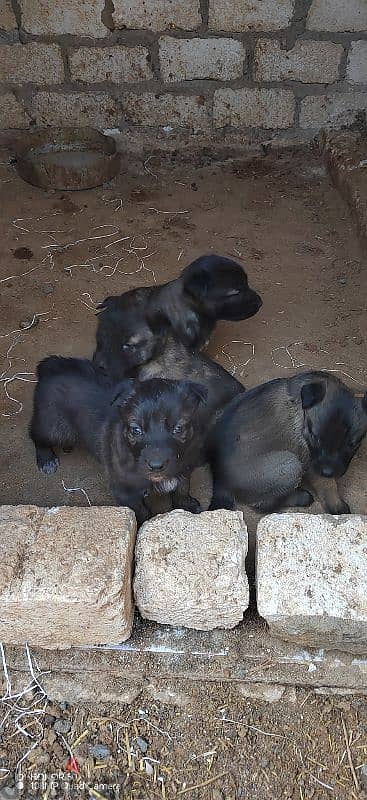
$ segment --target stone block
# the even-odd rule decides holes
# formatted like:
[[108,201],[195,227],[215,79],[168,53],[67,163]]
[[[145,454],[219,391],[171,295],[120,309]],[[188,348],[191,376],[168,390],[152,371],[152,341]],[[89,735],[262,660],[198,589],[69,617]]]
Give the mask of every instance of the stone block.
[[61,93],[51,92],[39,92],[33,98],[31,104],[32,114],[38,126],[59,125],[80,126],[93,126],[101,130],[119,125],[119,109],[117,101],[106,93],[93,91],[84,93],[68,92]]
[[131,2],[131,0],[114,0],[114,7],[113,20],[116,28],[143,29],[158,31],[163,31],[171,29],[195,30],[201,23],[199,0],[144,0],[144,2]]
[[227,126],[236,127],[257,127],[269,129],[286,128],[293,126],[295,105],[295,98],[291,91],[279,89],[263,89],[244,88],[240,89],[220,89],[214,92],[214,126],[219,129]]
[[69,34],[81,37],[103,38],[110,32],[102,21],[102,16],[105,6],[105,0],[80,0],[76,2],[72,0],[64,0],[57,2],[53,0],[19,0],[21,15],[21,26],[27,32],[32,34],[52,36],[62,34]]
[[168,127],[172,130],[178,127],[188,128],[198,130],[206,130],[210,128],[210,123],[207,102],[203,96],[189,95],[164,94],[158,95],[151,93],[136,94],[128,92],[122,95],[120,99],[123,110],[123,121],[129,124]]
[[347,80],[351,83],[367,83],[367,41],[365,40],[352,42],[347,61]]
[[20,44],[4,45],[0,47],[0,81],[18,84],[30,83],[43,84],[61,84],[64,79],[64,70],[60,47],[55,44],[49,44],[34,42],[26,44]]
[[16,19],[11,5],[10,0],[0,0],[0,30],[4,30],[7,32],[9,32],[16,29],[17,27]]
[[152,79],[153,75],[148,62],[149,50],[145,47],[140,46],[134,47],[117,46],[98,48],[82,47],[72,51],[69,57],[70,72],[72,80],[87,83],[95,83],[109,81],[118,84],[124,82],[135,82]]
[[241,621],[244,612],[248,606],[249,592],[245,566],[248,544],[247,530],[241,512],[213,511],[196,515],[179,510],[158,516],[143,524],[138,534],[135,556],[134,594],[137,605],[143,617],[164,624],[183,626],[200,630],[210,630],[216,628],[232,628]]
[[63,507],[45,510],[34,506],[2,506],[0,510],[0,556],[2,567],[0,577],[0,640],[8,644],[24,644],[57,649],[74,646],[113,643],[117,644],[130,636],[133,619],[133,607],[131,585],[131,575],[136,529],[135,517],[131,509],[94,507],[90,508]]
[[367,93],[359,92],[346,92],[342,93],[335,93],[327,95],[309,96],[304,98],[301,102],[300,123],[300,128],[310,128],[317,130],[323,127],[339,128],[346,125],[351,125],[355,120],[358,112],[365,112],[367,108]]
[[198,79],[234,80],[243,77],[246,49],[242,43],[231,38],[215,39],[203,39],[199,38],[187,39],[178,39],[170,37],[162,37],[159,44],[159,53],[161,72],[164,82],[173,82]]
[[273,514],[262,519],[257,528],[257,598],[259,614],[267,620],[271,632],[287,640],[314,647],[346,650],[358,653],[367,652],[367,517],[319,515],[287,513],[283,514]]
[[308,29],[322,31],[345,32],[362,31],[367,29],[367,5],[365,0],[332,0],[313,0],[308,16],[306,25]]
[[340,59],[343,53],[343,46],[336,43],[305,40],[299,40],[292,49],[288,50],[281,47],[279,40],[260,39],[255,47],[254,64],[254,76],[256,81],[273,81],[292,80],[307,83],[332,83],[338,80]]
[[21,129],[28,128],[30,120],[30,118],[25,111],[21,104],[12,93],[6,93],[1,95],[0,96],[0,109],[1,129]]
[[294,8],[294,0],[251,0],[210,0],[209,7],[209,28],[213,30],[234,31],[271,31],[287,28],[291,21]]

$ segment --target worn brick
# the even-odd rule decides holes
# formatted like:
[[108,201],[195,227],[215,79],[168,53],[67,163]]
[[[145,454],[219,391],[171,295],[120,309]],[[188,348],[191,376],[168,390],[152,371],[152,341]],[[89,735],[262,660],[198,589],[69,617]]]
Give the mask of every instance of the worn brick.
[[287,639],[311,646],[346,649],[357,652],[365,652],[367,648],[367,551],[366,547],[367,521],[365,517],[298,514],[274,514],[262,519],[257,528],[257,598],[259,614],[266,619],[272,632]]
[[179,127],[192,128],[196,130],[206,130],[210,127],[210,123],[207,104],[203,96],[164,94],[158,96],[152,93],[135,94],[131,93],[124,93],[120,98],[123,109],[124,123],[148,126],[168,126],[172,129]]
[[106,36],[109,31],[102,21],[101,16],[105,6],[105,0],[64,0],[57,2],[53,0],[19,0],[22,27],[29,33],[50,35],[59,34],[68,34],[98,38]]
[[40,92],[33,97],[31,104],[32,115],[37,125],[44,126],[50,125],[93,126],[100,129],[115,127],[119,122],[119,111],[117,101],[105,92],[94,92],[82,93],[70,92],[66,93]]
[[158,31],[177,28],[187,30],[195,30],[201,23],[199,0],[144,0],[144,2],[138,2],[131,0],[114,0],[114,7],[113,20],[116,27],[121,28],[139,29],[143,28]]
[[27,642],[34,645],[57,648],[86,644],[119,643],[130,635],[133,619],[131,576],[136,530],[136,521],[133,512],[126,508],[87,508],[63,507],[52,509],[42,509],[35,506],[2,506],[0,510],[0,547],[2,568],[0,578],[0,640],[7,643],[20,644]]
[[300,123],[301,128],[312,128],[317,130],[324,126],[338,128],[344,125],[351,124],[355,119],[358,112],[367,110],[367,93],[359,92],[343,93],[336,93],[328,95],[312,96],[305,97],[301,102]]
[[165,624],[180,625],[201,630],[210,630],[217,627],[232,628],[241,620],[248,605],[249,595],[248,583],[245,568],[248,540],[242,513],[237,511],[210,511],[197,515],[177,510],[167,514],[158,516],[144,524],[139,530],[135,554],[135,566],[134,591],[136,603],[143,617]]
[[88,83],[110,81],[115,83],[128,82],[136,82],[149,79],[153,77],[148,61],[149,52],[147,48],[140,46],[127,48],[119,45],[109,47],[97,48],[82,47],[72,52],[69,57],[70,69],[72,80]]
[[28,128],[30,120],[28,116],[21,105],[12,93],[6,93],[0,96],[0,118],[1,122],[0,124],[2,129],[11,129]]
[[312,30],[329,31],[361,31],[367,29],[367,5],[366,0],[313,0],[307,19],[307,28]]
[[209,7],[209,28],[214,30],[235,31],[243,31],[260,30],[264,31],[279,30],[287,27],[291,20],[294,8],[294,0],[251,0],[210,0]]
[[352,83],[367,83],[367,40],[362,40],[353,42],[352,43],[347,62],[347,80]]
[[229,89],[219,89],[214,94],[214,124],[216,128],[228,126],[235,127],[259,127],[268,129],[281,128],[286,128],[293,125],[295,102],[294,96],[292,92],[280,89],[261,89],[244,88],[235,90]]
[[14,13],[11,5],[10,0],[0,0],[0,30],[4,30],[9,32],[17,28],[17,25]]
[[229,38],[217,39],[203,39],[199,38],[187,39],[177,39],[170,37],[165,37],[160,39],[159,54],[162,77],[164,81],[171,82],[198,79],[205,79],[230,80],[239,78],[243,75],[246,52],[245,48],[241,42]]
[[305,40],[296,42],[295,46],[290,51],[283,48],[278,40],[260,39],[255,47],[254,70],[255,81],[270,81],[293,80],[308,83],[332,83],[338,80],[340,59],[343,53],[343,46],[336,43]]
[[58,84],[64,81],[64,70],[60,47],[55,44],[48,44],[32,42],[27,44],[4,45],[0,47],[0,80],[17,84],[32,82],[38,84]]

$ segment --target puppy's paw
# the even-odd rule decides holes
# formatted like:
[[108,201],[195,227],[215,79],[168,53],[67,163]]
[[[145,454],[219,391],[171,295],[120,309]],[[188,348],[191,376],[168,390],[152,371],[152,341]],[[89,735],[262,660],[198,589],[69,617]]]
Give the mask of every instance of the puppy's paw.
[[196,514],[201,513],[203,509],[198,500],[192,496],[188,495],[189,496],[178,498],[176,503],[174,504],[176,508],[182,509],[190,512]]
[[327,507],[327,512],[333,515],[344,515],[351,514],[351,510],[349,506],[346,502],[341,499],[340,499],[338,503],[332,506]]
[[36,447],[36,455],[37,465],[40,472],[47,475],[53,474],[57,471],[59,464],[59,460],[51,448],[40,448]]

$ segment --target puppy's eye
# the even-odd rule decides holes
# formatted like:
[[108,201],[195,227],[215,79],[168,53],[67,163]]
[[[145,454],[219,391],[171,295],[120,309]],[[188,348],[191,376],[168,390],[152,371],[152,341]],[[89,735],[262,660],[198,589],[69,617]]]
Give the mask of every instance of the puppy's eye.
[[184,424],[180,423],[176,424],[173,430],[173,434],[176,436],[181,436],[185,434],[186,428]]
[[126,351],[126,350],[130,349],[131,345],[127,343],[122,345],[122,350]]
[[142,428],[138,425],[135,423],[131,423],[129,426],[129,433],[136,437],[141,436],[143,433]]

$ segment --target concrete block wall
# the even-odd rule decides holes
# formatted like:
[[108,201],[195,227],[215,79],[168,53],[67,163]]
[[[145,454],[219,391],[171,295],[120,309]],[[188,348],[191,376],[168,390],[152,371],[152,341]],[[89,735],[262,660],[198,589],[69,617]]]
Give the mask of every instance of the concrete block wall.
[[33,126],[89,124],[101,129],[118,129],[132,138],[167,142],[181,136],[202,143],[264,140],[280,135],[293,138],[311,137],[323,127],[338,128],[364,119],[367,107],[367,0],[168,0],[62,0],[0,0],[0,129],[26,129]]

